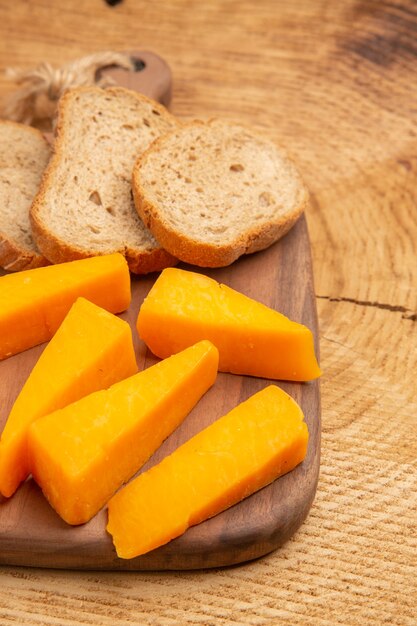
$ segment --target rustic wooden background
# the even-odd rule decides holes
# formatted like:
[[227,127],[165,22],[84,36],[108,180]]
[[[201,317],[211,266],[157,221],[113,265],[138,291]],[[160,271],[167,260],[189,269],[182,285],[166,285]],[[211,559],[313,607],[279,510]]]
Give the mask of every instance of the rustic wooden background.
[[[409,0],[364,1],[288,0],[162,0],[158,2],[126,0],[111,8],[102,0],[54,1],[0,0],[0,66],[30,67],[45,59],[57,64],[91,52],[107,49],[150,49],[161,55],[172,67],[174,78],[172,111],[182,117],[221,116],[250,124],[286,145],[302,171],[313,196],[308,214],[320,326],[323,418],[322,465],[318,494],[308,519],[293,539],[278,551],[254,563],[223,570],[173,573],[123,573],[69,572],[10,567],[0,568],[0,623],[6,625],[156,624],[160,625],[269,624],[410,626],[415,623],[416,575],[416,489],[417,337],[417,206],[417,4]],[[6,94],[12,86],[1,75],[0,95]]]

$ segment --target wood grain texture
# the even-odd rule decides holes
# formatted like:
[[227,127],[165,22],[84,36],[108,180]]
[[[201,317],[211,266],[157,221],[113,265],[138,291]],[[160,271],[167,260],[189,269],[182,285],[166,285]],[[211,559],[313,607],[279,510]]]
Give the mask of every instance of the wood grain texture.
[[[0,622],[6,625],[73,624],[244,625],[283,624],[361,626],[412,626],[415,622],[416,434],[417,303],[416,246],[417,161],[416,150],[417,123],[415,106],[417,10],[412,0],[348,0],[339,3],[322,0],[214,0],[200,4],[189,0],[125,1],[113,8],[98,0],[76,2],[0,2],[0,57],[3,66],[27,67],[44,59],[62,62],[103,48],[153,50],[166,59],[173,71],[172,112],[188,118],[218,115],[253,125],[287,147],[304,174],[314,200],[307,215],[311,240],[320,332],[323,410],[321,471],[317,494],[309,516],[294,537],[277,551],[251,564],[210,571],[167,573],[89,573],[8,567],[0,568]],[[5,95],[12,87],[2,77],[0,93]]]
[[[307,516],[315,495],[319,471],[320,449],[320,412],[319,381],[308,383],[280,383],[281,387],[295,399],[302,408],[309,431],[308,453],[302,464],[286,475],[221,514],[191,528],[181,537],[143,556],[128,560],[117,558],[110,535],[106,532],[107,514],[106,508],[86,524],[74,528],[63,522],[47,503],[33,480],[26,481],[10,499],[0,498],[0,565],[21,565],[81,569],[152,570],[208,568],[235,564],[254,559],[276,549],[291,537]],[[210,276],[282,312],[295,321],[303,323],[313,330],[316,340],[316,352],[318,356],[318,334],[309,241],[305,218],[303,216],[286,237],[263,252],[253,254],[226,268],[207,271]],[[202,398],[180,426],[164,443],[145,465],[144,470],[158,462],[199,431],[272,382],[254,377],[219,374],[215,384]],[[39,346],[0,362],[0,430],[6,419],[14,400],[26,379],[26,373],[35,363],[44,346]],[[132,279],[132,302],[127,312],[120,316],[131,324],[139,370],[158,362],[137,335],[136,320],[140,306],[154,283],[155,275]],[[182,265],[187,269],[197,269]]]

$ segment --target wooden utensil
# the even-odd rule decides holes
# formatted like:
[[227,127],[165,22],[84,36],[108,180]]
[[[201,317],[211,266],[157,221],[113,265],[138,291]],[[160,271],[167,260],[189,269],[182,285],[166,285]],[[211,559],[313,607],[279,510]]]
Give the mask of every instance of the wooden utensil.
[[[0,498],[0,564],[61,568],[131,570],[191,569],[230,565],[257,558],[275,549],[292,536],[306,517],[313,501],[318,480],[320,453],[320,403],[319,382],[305,383],[284,383],[275,381],[302,406],[310,435],[307,457],[296,469],[230,509],[188,530],[185,534],[156,550],[131,560],[118,559],[106,529],[107,515],[105,508],[87,524],[77,527],[67,526],[51,508],[32,479],[27,480],[11,499]],[[285,237],[266,250],[240,259],[229,267],[204,271],[208,275],[280,311],[292,319],[308,326],[313,331],[318,355],[318,332],[309,239],[304,215]],[[168,438],[143,469],[153,465],[198,431],[271,382],[263,379],[220,373],[216,384],[203,398],[177,431]],[[151,52],[131,53],[136,58],[138,71],[134,73],[112,69],[114,79],[165,103],[169,102],[171,81],[169,67]],[[4,424],[14,401],[44,346],[39,346],[0,362],[0,430]],[[137,336],[135,324],[139,308],[155,279],[154,274],[146,277],[132,277],[132,305],[122,316],[132,327],[139,369],[150,366],[157,361]]]

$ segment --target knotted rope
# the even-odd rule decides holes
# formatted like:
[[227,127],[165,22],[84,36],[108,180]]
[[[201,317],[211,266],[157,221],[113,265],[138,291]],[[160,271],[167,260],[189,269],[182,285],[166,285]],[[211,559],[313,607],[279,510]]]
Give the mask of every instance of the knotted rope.
[[35,68],[30,70],[19,70],[11,67],[6,70],[6,75],[21,87],[9,95],[0,110],[0,117],[27,124],[31,124],[36,120],[51,120],[54,116],[58,100],[68,89],[76,87],[94,85],[105,87],[116,84],[110,77],[101,75],[100,70],[110,66],[117,66],[129,70],[134,69],[134,63],[127,54],[109,51],[97,53],[74,60],[55,69],[49,62],[43,62]]

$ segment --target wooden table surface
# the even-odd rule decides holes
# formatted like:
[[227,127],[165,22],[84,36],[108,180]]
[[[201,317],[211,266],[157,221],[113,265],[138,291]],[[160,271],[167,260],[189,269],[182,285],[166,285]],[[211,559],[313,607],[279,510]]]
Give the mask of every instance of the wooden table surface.
[[[317,495],[307,521],[284,547],[258,561],[227,569],[194,572],[128,573],[56,571],[13,567],[0,568],[0,624],[107,625],[123,624],[194,625],[287,624],[319,625],[415,625],[416,573],[416,486],[417,326],[417,106],[417,6],[410,0],[382,0],[330,2],[323,0],[209,0],[200,2],[188,0],[126,0],[111,8],[102,0],[55,1],[1,0],[0,5],[0,56],[2,69],[11,65],[27,69],[45,59],[57,64],[100,50],[149,49],[161,55],[171,66],[174,79],[172,111],[182,117],[220,116],[250,124],[288,147],[311,191],[312,201],[307,216],[311,239],[320,330],[322,377],[322,465]],[[1,75],[0,96],[10,92],[11,84]]]

